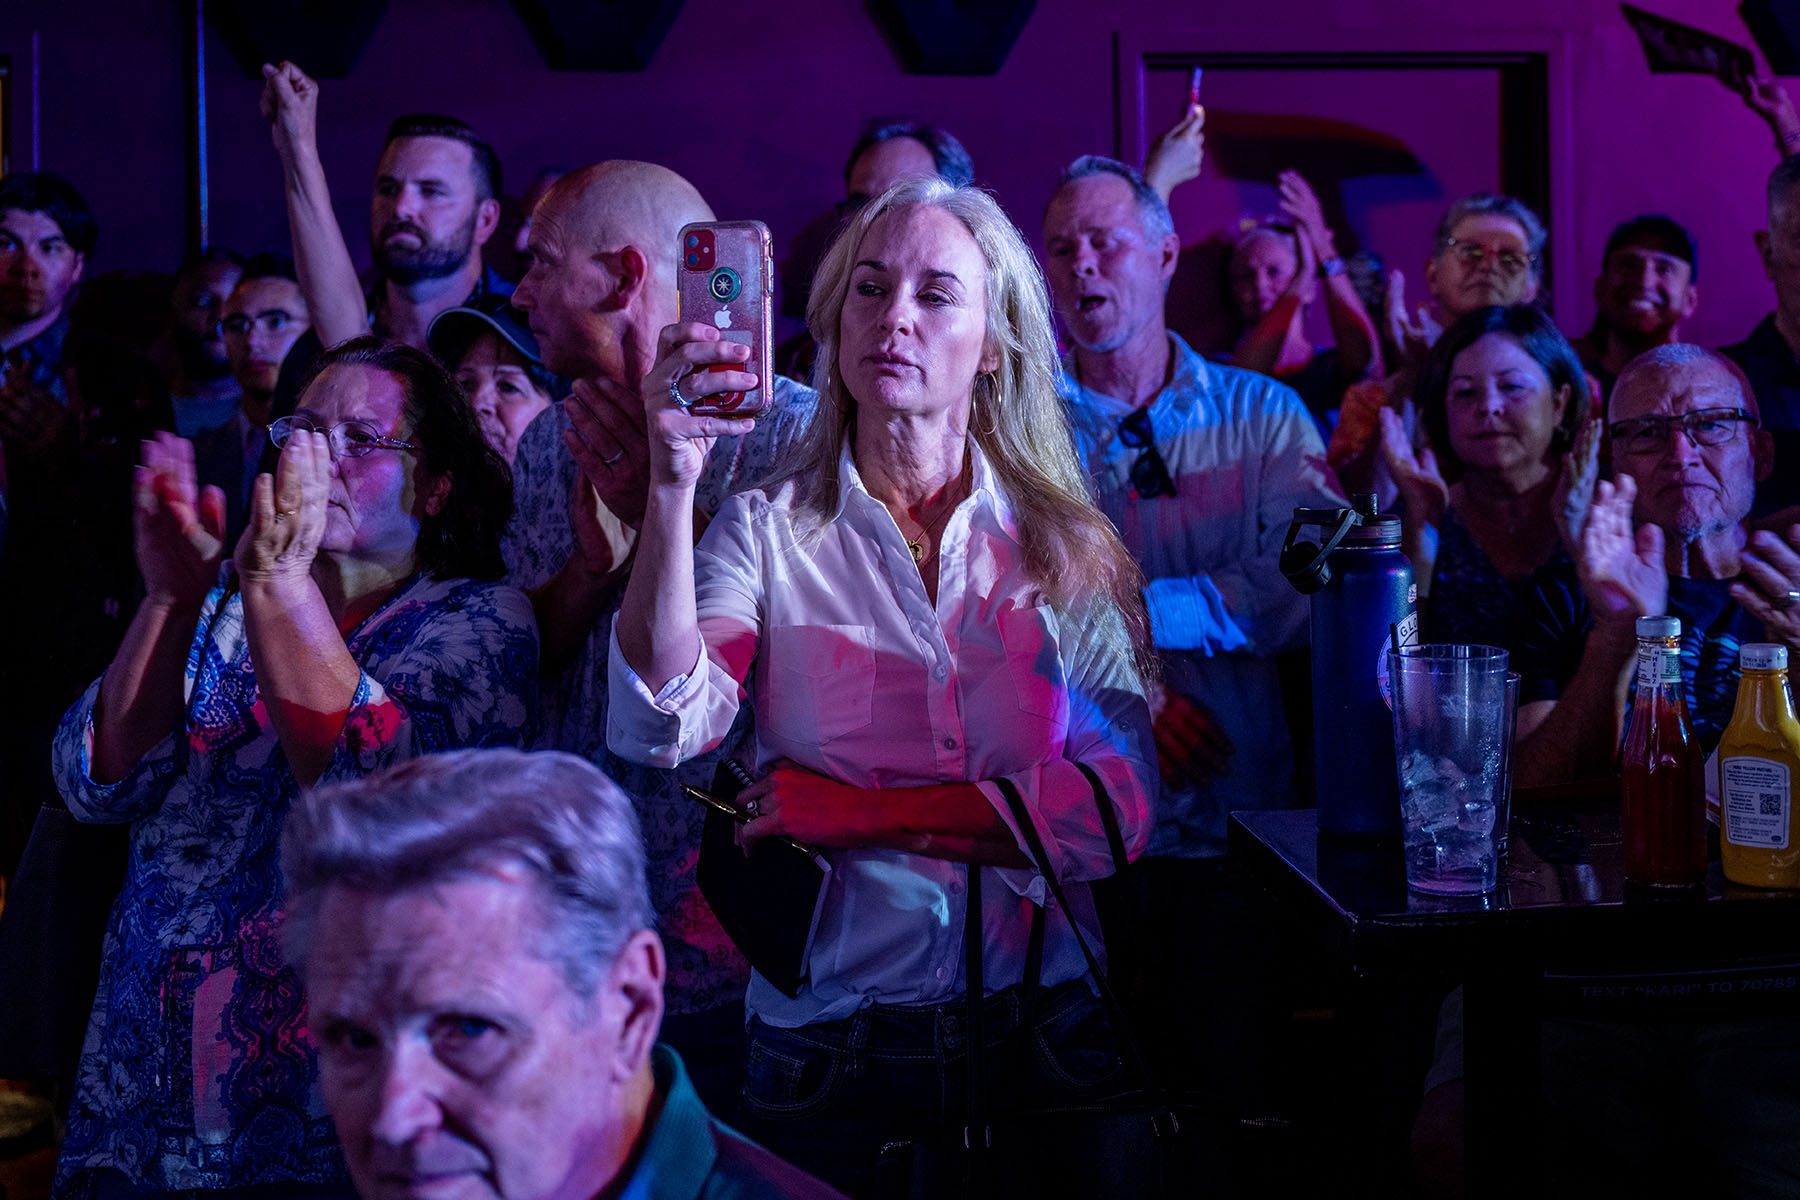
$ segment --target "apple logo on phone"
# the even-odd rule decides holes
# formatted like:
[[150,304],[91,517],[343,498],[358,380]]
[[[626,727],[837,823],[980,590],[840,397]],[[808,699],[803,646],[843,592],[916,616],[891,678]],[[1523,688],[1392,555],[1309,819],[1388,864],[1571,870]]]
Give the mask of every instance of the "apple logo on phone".
[[723,330],[731,328],[732,314],[730,308],[720,308],[714,315],[713,320],[717,328]]

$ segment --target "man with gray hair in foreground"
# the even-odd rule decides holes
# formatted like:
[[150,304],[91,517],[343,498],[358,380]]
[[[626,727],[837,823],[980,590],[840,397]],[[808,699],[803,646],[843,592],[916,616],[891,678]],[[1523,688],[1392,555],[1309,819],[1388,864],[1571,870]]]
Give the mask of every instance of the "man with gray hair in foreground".
[[494,1196],[514,1200],[574,1200],[625,1194],[668,1200],[834,1197],[838,1194],[712,1118],[693,1090],[677,1053],[655,1043],[663,1012],[664,951],[654,930],[637,819],[629,799],[590,763],[567,753],[484,750],[423,757],[348,784],[314,790],[296,803],[284,832],[282,854],[288,889],[284,944],[308,991],[310,1029],[319,1049],[321,1086],[356,1186],[366,1198]]

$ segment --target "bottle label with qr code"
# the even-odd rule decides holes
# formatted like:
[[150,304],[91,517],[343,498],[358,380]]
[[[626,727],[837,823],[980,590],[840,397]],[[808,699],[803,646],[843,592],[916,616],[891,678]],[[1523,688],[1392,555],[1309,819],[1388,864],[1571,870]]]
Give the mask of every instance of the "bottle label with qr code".
[[1757,757],[1734,756],[1725,758],[1721,762],[1722,806],[1722,836],[1734,845],[1767,849],[1788,848],[1790,835],[1790,773],[1787,764]]

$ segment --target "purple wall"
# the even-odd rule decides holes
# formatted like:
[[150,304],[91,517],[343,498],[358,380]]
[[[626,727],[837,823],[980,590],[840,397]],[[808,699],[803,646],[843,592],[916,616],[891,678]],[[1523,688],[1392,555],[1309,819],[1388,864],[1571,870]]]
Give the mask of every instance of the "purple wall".
[[[1702,243],[1704,300],[1689,336],[1709,344],[1737,338],[1771,306],[1750,237],[1761,224],[1760,187],[1775,157],[1768,131],[1722,86],[1701,76],[1652,77],[1613,0],[1518,0],[1484,9],[1429,0],[1271,0],[1241,5],[1170,5],[1164,0],[1042,0],[1002,73],[990,79],[945,79],[905,75],[860,3],[844,0],[752,4],[690,0],[651,70],[636,75],[564,74],[546,69],[523,25],[504,0],[392,0],[352,79],[326,82],[321,108],[324,157],[354,249],[366,250],[366,193],[383,126],[399,110],[455,111],[484,129],[502,155],[515,191],[541,166],[617,156],[657,159],[691,177],[723,217],[761,216],[786,243],[841,193],[841,155],[870,116],[903,112],[953,127],[971,148],[982,181],[995,189],[1032,237],[1058,165],[1082,151],[1137,150],[1142,111],[1135,55],[1141,47],[1268,49],[1338,45],[1477,51],[1502,38],[1553,52],[1552,111],[1563,166],[1551,218],[1558,310],[1571,333],[1587,326],[1594,261],[1610,225],[1641,210],[1664,209],[1689,223]],[[41,35],[41,160],[83,186],[101,215],[102,241],[93,268],[171,264],[182,248],[184,221],[183,19],[161,0],[0,4],[0,49],[15,65],[11,135],[15,167],[30,165],[30,33]],[[257,92],[213,36],[209,46],[213,240],[250,251],[285,244],[277,166],[256,107]],[[1747,42],[1731,6],[1714,0],[1655,0],[1656,11]],[[1340,84],[1297,83],[1291,111],[1331,115],[1343,108]],[[691,82],[697,65],[715,63],[729,46],[744,84],[715,92]],[[1203,197],[1193,208],[1237,212],[1239,197]],[[1415,268],[1416,248],[1380,246],[1397,265]],[[1405,212],[1434,213],[1439,197],[1411,196]],[[1441,110],[1422,79],[1414,113]],[[1454,141],[1464,130],[1439,126],[1431,140]],[[1184,223],[1183,237],[1194,242],[1213,231]],[[1467,131],[1486,155],[1489,127]]]

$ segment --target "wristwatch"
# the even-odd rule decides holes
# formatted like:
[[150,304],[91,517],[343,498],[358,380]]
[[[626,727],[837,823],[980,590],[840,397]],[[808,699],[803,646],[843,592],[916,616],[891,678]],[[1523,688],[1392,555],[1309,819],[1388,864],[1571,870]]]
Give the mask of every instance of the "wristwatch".
[[1332,278],[1345,273],[1346,265],[1342,258],[1335,255],[1320,261],[1318,269],[1321,276],[1327,278]]

